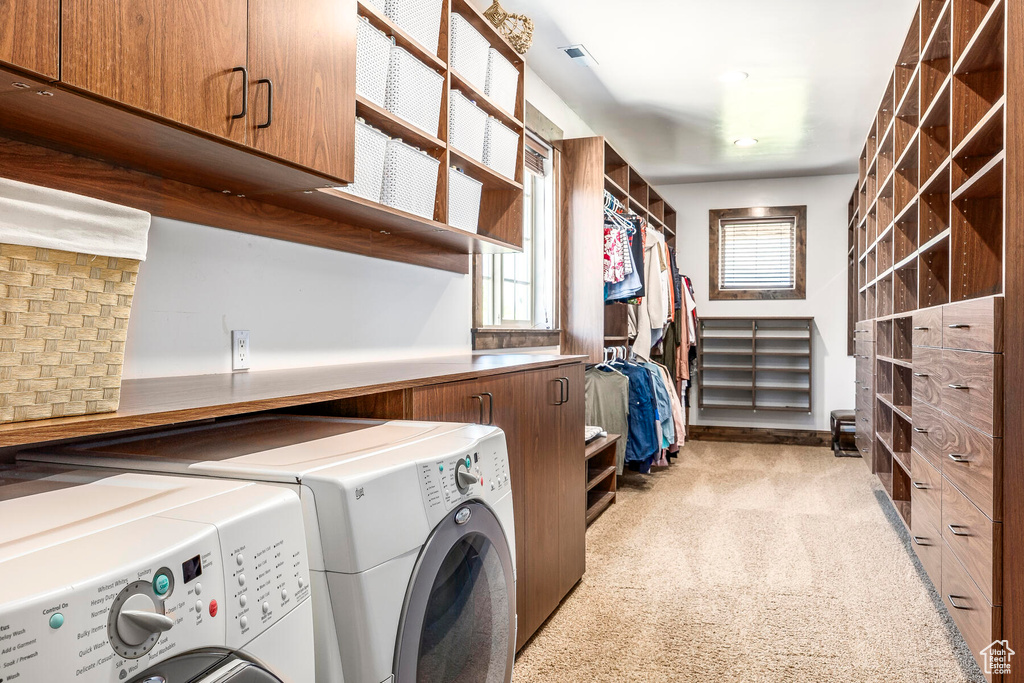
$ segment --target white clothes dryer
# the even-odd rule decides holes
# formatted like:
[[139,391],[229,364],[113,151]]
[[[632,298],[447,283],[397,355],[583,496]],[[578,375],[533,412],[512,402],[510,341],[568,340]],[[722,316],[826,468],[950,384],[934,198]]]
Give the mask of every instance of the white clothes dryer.
[[129,473],[69,470],[46,466],[0,467],[0,663],[0,679],[7,683],[79,682],[88,683],[314,683],[310,589],[300,502],[293,492],[260,484]]
[[20,454],[21,460],[264,481],[294,488],[302,499],[312,571],[318,683],[379,683],[392,680],[398,683],[507,683],[511,681],[516,627],[514,528],[507,447],[503,431],[490,426],[267,415]]

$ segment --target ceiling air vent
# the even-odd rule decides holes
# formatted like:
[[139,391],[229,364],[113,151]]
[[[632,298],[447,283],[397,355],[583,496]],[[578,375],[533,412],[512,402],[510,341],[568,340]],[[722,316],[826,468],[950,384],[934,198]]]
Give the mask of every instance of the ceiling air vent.
[[597,60],[590,53],[582,44],[578,44],[559,48],[561,50],[572,59],[583,66],[592,67],[598,64]]

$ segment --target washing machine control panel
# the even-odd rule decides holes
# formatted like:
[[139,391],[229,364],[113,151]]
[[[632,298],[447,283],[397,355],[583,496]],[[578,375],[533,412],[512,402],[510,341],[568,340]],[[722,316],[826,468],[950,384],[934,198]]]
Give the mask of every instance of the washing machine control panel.
[[[254,514],[235,513],[235,519],[218,519],[213,508],[251,503],[251,499],[215,500],[222,496],[53,545],[0,562],[0,581],[15,587],[0,594],[0,680],[4,683],[40,683],[44,681],[99,683],[126,681],[164,659],[194,649],[208,647],[240,648],[307,597],[309,592],[300,509],[296,498],[291,512],[281,499]],[[248,591],[239,592],[239,576],[244,569],[254,580]],[[252,595],[248,610],[238,604],[240,594]],[[240,563],[232,559],[243,553],[253,558]]]
[[471,449],[439,459],[420,462],[418,468],[421,490],[428,517],[432,520],[444,515],[447,511],[470,499],[495,500],[505,495],[510,489],[510,482],[507,450],[504,434],[478,441]]

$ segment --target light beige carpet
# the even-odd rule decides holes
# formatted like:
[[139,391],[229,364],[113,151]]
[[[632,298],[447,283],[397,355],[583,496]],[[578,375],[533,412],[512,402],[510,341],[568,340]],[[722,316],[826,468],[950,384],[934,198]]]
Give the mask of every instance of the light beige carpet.
[[520,655],[515,666],[515,683],[616,681],[755,682],[886,682],[955,683],[984,680],[908,546],[909,540],[883,492],[861,459],[837,459],[826,449],[693,442],[670,469],[647,477],[626,474],[618,501],[588,530],[587,571],[581,583]]

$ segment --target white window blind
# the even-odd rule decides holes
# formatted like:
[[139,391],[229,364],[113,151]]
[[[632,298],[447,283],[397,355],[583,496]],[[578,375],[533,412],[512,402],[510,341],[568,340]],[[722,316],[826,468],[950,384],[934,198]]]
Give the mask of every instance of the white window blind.
[[723,290],[764,290],[769,289],[790,290],[795,288],[796,236],[795,218],[781,218],[720,221],[719,259],[719,287]]

